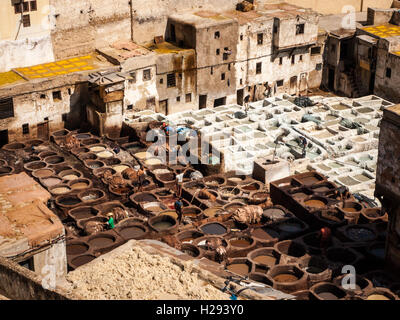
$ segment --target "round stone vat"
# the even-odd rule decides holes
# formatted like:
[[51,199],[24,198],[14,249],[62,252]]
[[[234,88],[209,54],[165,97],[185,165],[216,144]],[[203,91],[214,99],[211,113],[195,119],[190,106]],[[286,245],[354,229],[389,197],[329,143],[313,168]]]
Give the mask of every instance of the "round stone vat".
[[75,179],[68,182],[68,186],[73,190],[81,190],[89,188],[91,188],[93,183],[92,182],[91,180],[84,178],[78,178],[80,179]]
[[2,159],[0,159],[0,167],[6,166],[7,164],[6,160]]
[[84,165],[88,168],[93,170],[96,169],[104,167],[105,165],[102,161],[96,160],[85,160],[84,163]]
[[245,253],[246,254],[250,251],[254,249],[257,243],[256,243],[255,239],[249,236],[248,236],[242,235],[244,236],[236,236],[232,238],[228,239],[228,241],[231,247],[231,254],[234,255],[241,256]]
[[211,186],[220,186],[225,184],[226,182],[225,178],[222,176],[218,176],[219,175],[215,176],[211,176],[203,178],[203,182],[204,182],[206,186],[210,187]]
[[[321,254],[320,237],[320,236],[319,232],[313,232],[305,235],[300,238],[300,239],[306,247],[308,252],[311,254]],[[329,247],[333,245],[332,240],[330,240],[330,241],[327,245]]]
[[241,195],[241,191],[239,188],[232,186],[227,186],[219,189],[219,192],[221,199],[226,200],[228,200],[232,198],[233,197],[239,196]]
[[101,167],[103,168],[99,168],[95,169],[92,171],[93,175],[97,177],[98,178],[102,177],[106,171],[110,172],[112,175],[116,174],[116,171],[114,169],[107,167]]
[[67,170],[72,170],[72,167],[68,165],[62,164],[58,165],[53,165],[52,168],[57,175],[61,172]]
[[49,188],[57,185],[62,183],[63,181],[62,179],[56,176],[51,176],[49,177],[48,177],[40,179],[41,184],[47,188]]
[[58,185],[48,188],[48,189],[51,194],[56,196],[59,195],[67,194],[67,193],[71,192],[71,188],[66,184],[58,184]]
[[246,180],[247,177],[244,175],[237,175],[239,176],[235,176],[227,178],[226,181],[227,185],[231,185],[235,186],[242,183]]
[[44,142],[43,140],[39,139],[31,139],[33,140],[29,140],[25,142],[26,146],[30,146],[30,147],[34,146],[35,147],[43,144]]
[[80,171],[72,169],[73,170],[66,170],[62,171],[57,175],[64,180],[69,181],[71,181],[79,179],[83,175]]
[[3,166],[5,167],[0,167],[0,176],[3,176],[11,174],[14,172],[14,168],[10,166]]
[[82,241],[76,240],[71,240],[73,241],[68,241],[66,245],[66,252],[68,256],[73,256],[80,255],[84,254],[88,252],[90,247],[89,246],[88,244]]
[[313,285],[310,289],[311,298],[314,300],[342,300],[346,298],[346,291],[345,291],[338,286],[334,284],[325,282],[324,282]]
[[76,269],[81,266],[86,264],[92,261],[96,258],[94,255],[88,254],[83,254],[72,259],[69,264],[72,269]]
[[286,265],[276,265],[271,267],[267,274],[273,283],[273,288],[287,293],[295,292],[296,291],[303,290],[308,288],[307,275],[294,264],[288,264]]
[[390,289],[384,288],[379,287],[377,288],[372,288],[364,293],[363,298],[366,300],[399,300],[398,296],[394,294]]
[[148,223],[151,228],[158,232],[171,232],[175,231],[178,226],[177,220],[172,217],[167,215],[159,215],[161,216],[156,216],[149,219]]
[[242,191],[249,192],[260,190],[262,189],[262,184],[256,181],[255,181],[248,184],[241,185],[240,188]]
[[376,240],[378,236],[375,231],[371,228],[365,226],[357,225],[354,225],[350,226],[346,226],[344,230],[344,234],[348,240],[356,242],[369,242],[374,241]]
[[207,223],[200,226],[200,229],[204,234],[209,235],[214,235],[223,236],[229,233],[229,228],[224,225],[218,222],[214,222],[210,223]]
[[264,248],[255,249],[248,253],[247,257],[255,266],[256,272],[258,266],[263,266],[266,267],[262,269],[267,269],[267,270],[278,263],[278,259],[273,249],[274,248],[262,247]]
[[112,157],[108,158],[104,158],[100,157],[107,167],[108,166],[112,166],[116,165],[121,164],[121,160],[117,158]]
[[140,205],[143,210],[149,212],[153,214],[158,214],[166,210],[168,210],[167,206],[160,202],[154,201],[156,202],[151,202],[141,203],[141,205]]
[[89,133],[77,133],[79,134],[75,134],[75,138],[79,139],[77,140],[82,140],[92,138],[92,135]]
[[62,137],[63,137],[67,136],[70,132],[70,131],[66,129],[62,129],[57,131],[56,131],[52,133],[52,136],[57,138]]
[[269,246],[273,245],[277,242],[279,237],[279,233],[273,229],[267,226],[263,226],[261,227],[255,227],[251,232],[250,230],[250,235],[258,242],[262,244],[264,246]]
[[269,198],[269,193],[267,192],[255,192],[253,193],[252,193],[249,199],[249,202],[252,204],[257,205],[263,203],[265,203]]
[[192,243],[194,240],[204,236],[204,234],[196,229],[189,229],[191,230],[187,230],[179,232],[176,236],[178,240],[182,243]]
[[68,215],[73,219],[76,221],[84,219],[92,218],[98,216],[99,212],[98,210],[90,206],[80,206],[76,208],[74,208],[68,211]]
[[193,220],[198,220],[203,218],[203,215],[202,210],[196,207],[193,206],[183,207],[182,212],[184,217],[188,217]]
[[189,243],[183,243],[181,246],[181,251],[194,258],[200,259],[203,255],[203,253],[201,249],[194,245]]
[[373,223],[377,221],[388,221],[388,214],[381,208],[367,208],[362,211],[360,216],[359,221],[360,224],[367,223]]
[[122,164],[118,164],[111,167],[118,173],[121,173],[121,175],[123,171],[129,168],[131,168],[131,165],[126,163],[120,163]]
[[45,158],[44,159],[44,160],[47,164],[52,165],[63,163],[64,163],[65,160],[64,157],[57,155],[53,155],[55,156],[49,156]]
[[327,262],[322,258],[318,256],[307,256],[300,260],[298,264],[300,269],[306,273],[308,277],[310,286],[316,283],[325,281],[328,282],[332,279],[332,271],[328,267]]
[[73,154],[77,156],[78,156],[83,153],[88,153],[90,151],[89,148],[85,147],[81,147],[77,148],[74,148],[70,150],[72,154]]
[[312,196],[305,199],[304,200],[304,206],[305,206],[311,210],[313,210],[323,208],[327,206],[328,204],[328,200],[322,197],[316,196]]
[[10,143],[3,146],[2,149],[8,151],[14,151],[23,149],[27,146],[25,144],[17,142],[13,142],[15,143]]
[[32,176],[39,179],[50,177],[55,175],[55,171],[49,168],[44,168],[42,169],[35,170],[32,172]]
[[32,161],[34,162],[30,162],[24,165],[24,168],[29,171],[32,171],[45,168],[48,165],[45,162],[41,161]]
[[[85,234],[89,235],[93,235],[103,231],[105,230],[108,219],[102,216],[96,216],[91,218],[75,220],[77,225],[80,229],[84,230]],[[96,230],[92,229],[94,228],[89,228],[89,223],[97,223],[100,225],[100,229]]]
[[91,247],[94,251],[104,252],[105,251],[110,248],[114,246],[117,240],[115,236],[108,233],[101,232],[96,234],[89,237],[87,241],[87,242]]
[[[227,253],[229,254],[230,250],[230,246],[228,242],[223,238],[219,236],[205,236],[194,239],[192,243],[204,251],[204,256],[209,259],[215,261],[216,261],[216,257],[215,252],[209,245],[215,244],[217,243],[224,247]],[[209,244],[206,243],[209,242]]]
[[41,152],[37,155],[43,160],[47,157],[59,155],[55,152],[50,150],[46,150]]
[[328,248],[326,252],[326,256],[329,266],[332,270],[334,276],[338,275],[341,271],[342,266],[345,265],[353,265],[353,266],[358,262],[359,258],[357,254],[352,250],[348,248],[334,247],[330,247],[332,248]]
[[245,204],[241,202],[230,202],[230,203],[223,206],[223,210],[228,211],[226,212],[232,213],[236,212],[237,209],[244,206]]
[[105,192],[100,189],[93,188],[93,189],[84,190],[77,195],[79,199],[83,202],[87,203],[96,202],[103,200],[106,196]]
[[[201,192],[199,192],[197,196],[199,199],[204,200],[210,200],[209,196]],[[217,191],[208,189],[207,192],[208,192],[214,196],[216,198],[220,197],[219,196],[218,192]]]
[[107,145],[103,144],[93,144],[95,145],[91,145],[88,147],[90,152],[96,153],[103,152],[107,149]]
[[273,222],[282,220],[288,218],[293,217],[293,215],[287,212],[283,207],[279,206],[272,206],[274,207],[265,208],[263,211],[263,217],[268,221],[273,221]]
[[343,274],[335,278],[333,281],[334,284],[340,287],[346,291],[353,293],[351,294],[361,295],[366,291],[372,289],[373,285],[371,281],[370,281],[366,278],[356,274],[354,286],[349,281],[345,279],[344,283],[342,283],[344,278],[347,275]]
[[97,160],[98,158],[98,157],[95,153],[89,152],[85,153],[80,153],[78,156],[78,157],[81,161],[90,160]]
[[[96,138],[87,138],[89,139],[85,139],[81,140],[81,144],[85,146],[89,146],[97,144],[101,143],[100,142],[100,139]],[[87,147],[89,148],[91,147]]]
[[158,200],[156,196],[152,193],[148,192],[141,192],[133,194],[130,198],[131,200],[131,201],[137,204],[149,202],[154,202]]
[[120,236],[127,241],[133,239],[137,240],[145,238],[149,231],[147,227],[146,227],[142,224],[137,223],[134,223],[126,225],[117,228],[117,231]]
[[70,195],[66,194],[68,195],[61,195],[56,197],[55,201],[57,205],[63,208],[71,208],[75,207],[81,203],[81,200],[75,195]]
[[246,258],[231,258],[226,264],[224,268],[232,273],[233,273],[237,274],[241,276],[248,276],[253,270],[253,265],[251,261],[250,261]]
[[272,287],[273,285],[273,283],[271,279],[266,274],[257,272],[252,272],[248,274],[248,276],[250,280],[258,282],[266,285]]
[[286,241],[281,241],[275,244],[274,247],[275,252],[278,254],[279,258],[279,263],[282,264],[296,263],[307,254],[306,249],[304,246],[297,242],[290,240],[284,240]]

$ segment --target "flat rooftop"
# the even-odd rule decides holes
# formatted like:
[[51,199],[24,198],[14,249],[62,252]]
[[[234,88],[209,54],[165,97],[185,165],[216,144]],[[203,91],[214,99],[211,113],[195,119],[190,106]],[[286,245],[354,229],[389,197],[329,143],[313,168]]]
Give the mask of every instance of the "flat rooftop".
[[395,25],[391,24],[381,24],[383,25],[379,25],[364,27],[360,29],[363,30],[371,34],[381,38],[385,38],[397,36],[400,36],[400,26]]
[[39,246],[44,242],[57,238],[64,234],[64,228],[58,217],[46,206],[46,202],[51,198],[51,194],[44,189],[40,184],[24,172],[22,173],[0,177],[0,255],[7,256],[13,256],[25,251],[33,247]]

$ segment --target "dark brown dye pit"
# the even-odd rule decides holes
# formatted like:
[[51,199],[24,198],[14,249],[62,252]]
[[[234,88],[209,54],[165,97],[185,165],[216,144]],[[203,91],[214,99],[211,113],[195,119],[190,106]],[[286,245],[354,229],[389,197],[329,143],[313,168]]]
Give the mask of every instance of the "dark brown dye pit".
[[307,267],[306,271],[309,273],[313,274],[317,274],[323,272],[324,270],[324,269],[314,266],[311,266]]
[[145,233],[144,229],[141,228],[136,226],[130,226],[132,227],[128,227],[124,228],[118,232],[125,238],[128,239],[134,239],[143,236]]
[[73,264],[77,267],[81,266],[90,262],[96,258],[90,255],[85,255],[76,258],[72,260],[72,264]]
[[96,237],[89,241],[89,244],[95,247],[99,248],[103,248],[111,245],[114,243],[114,239],[106,237]]
[[299,181],[306,185],[311,185],[316,183],[320,181],[320,180],[313,176],[309,176],[311,177],[306,177],[298,179],[301,180]]
[[219,235],[223,234],[227,232],[227,229],[223,226],[219,224],[215,223],[211,223],[203,226],[201,228],[204,233],[209,234]]
[[79,203],[81,201],[77,198],[71,197],[66,197],[68,198],[64,198],[59,201],[60,204],[65,205],[74,205]]
[[67,254],[70,255],[77,255],[82,254],[88,251],[88,246],[87,246],[83,244],[67,244],[66,249]]
[[74,212],[71,214],[77,219],[82,219],[91,218],[95,216],[96,216],[96,212],[92,210],[90,209],[92,208],[88,208],[86,209],[81,209]]
[[269,266],[274,266],[276,263],[276,258],[272,256],[265,255],[262,255],[255,257],[253,260],[258,263]]
[[303,199],[307,197],[308,196],[307,194],[302,192],[300,192],[292,194],[292,197],[298,199]]
[[165,230],[173,226],[174,224],[172,222],[166,221],[159,221],[161,222],[157,222],[153,224],[153,227],[158,230],[160,231]]
[[142,194],[137,196],[133,199],[136,201],[139,202],[152,202],[157,201],[157,199],[154,195],[148,194]]
[[305,204],[306,206],[318,208],[325,207],[325,203],[323,201],[317,200],[309,200],[305,202]]
[[289,283],[297,281],[298,279],[299,278],[294,275],[289,273],[283,273],[278,275],[273,278],[276,282],[287,283]]
[[241,248],[250,246],[251,245],[251,241],[247,239],[233,239],[235,240],[230,240],[230,244],[235,247],[241,247]]
[[236,264],[232,264],[227,266],[227,269],[232,272],[237,274],[244,275],[248,274],[250,272],[250,268],[248,264],[242,263],[238,263]]
[[338,300],[339,298],[337,296],[330,292],[320,292],[322,293],[318,293],[318,295],[321,299],[326,300]]
[[298,223],[292,223],[294,222],[289,223],[283,223],[277,227],[282,231],[294,233],[292,232],[298,232],[302,230],[302,225]]
[[258,238],[261,239],[270,240],[268,239],[278,238],[279,236],[279,234],[275,231],[271,229],[267,228],[256,228],[252,233],[253,236]]

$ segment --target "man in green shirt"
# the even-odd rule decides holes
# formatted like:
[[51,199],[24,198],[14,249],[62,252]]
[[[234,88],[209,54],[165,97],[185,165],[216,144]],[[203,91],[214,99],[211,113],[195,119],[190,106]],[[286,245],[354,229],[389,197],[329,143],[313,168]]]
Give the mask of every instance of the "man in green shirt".
[[114,223],[113,212],[112,214],[111,212],[107,214],[108,219],[107,224],[108,225],[110,229],[114,229],[115,225]]

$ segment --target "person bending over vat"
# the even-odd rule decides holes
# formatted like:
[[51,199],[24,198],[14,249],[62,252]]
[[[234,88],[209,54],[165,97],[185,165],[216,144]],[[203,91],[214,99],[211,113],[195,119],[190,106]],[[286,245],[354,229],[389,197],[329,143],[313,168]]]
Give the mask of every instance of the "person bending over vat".
[[114,214],[111,212],[110,211],[107,215],[108,221],[107,220],[107,225],[110,229],[114,229],[115,226],[114,221]]
[[183,216],[183,212],[182,211],[183,205],[182,198],[180,197],[175,201],[174,206],[174,207],[178,216],[178,222],[181,223],[182,223]]
[[318,235],[320,239],[320,247],[324,256],[326,253],[326,249],[330,246],[331,242],[331,232],[330,228],[326,227],[322,227],[324,228],[321,228]]

